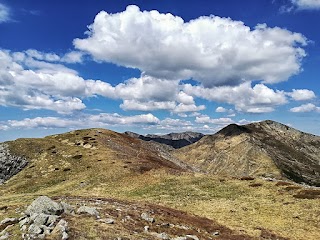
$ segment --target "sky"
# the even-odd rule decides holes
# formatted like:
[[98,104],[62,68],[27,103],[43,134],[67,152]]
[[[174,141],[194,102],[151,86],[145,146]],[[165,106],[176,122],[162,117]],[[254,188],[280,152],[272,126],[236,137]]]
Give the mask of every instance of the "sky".
[[199,0],[195,1],[165,0],[138,0],[134,1],[120,0],[45,0],[0,0],[0,142],[23,137],[39,137],[84,128],[107,128],[118,132],[133,131],[142,134],[152,133],[163,134],[171,132],[194,131],[211,134],[231,123],[244,124],[269,119],[280,122],[309,133],[320,135],[320,78],[320,32],[318,26],[320,19],[320,0]]

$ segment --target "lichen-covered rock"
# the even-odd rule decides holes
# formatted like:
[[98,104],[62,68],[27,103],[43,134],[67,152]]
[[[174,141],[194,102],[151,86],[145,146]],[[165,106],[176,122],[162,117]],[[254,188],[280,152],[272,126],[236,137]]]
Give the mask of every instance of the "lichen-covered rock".
[[98,217],[99,215],[99,213],[96,208],[92,207],[84,206],[82,206],[78,208],[77,213],[80,214],[87,214]]
[[61,204],[63,208],[65,213],[70,214],[74,213],[75,210],[73,206],[65,202],[61,202],[60,204]]
[[27,208],[26,212],[25,210],[26,215],[30,216],[35,213],[39,213],[38,214],[42,213],[50,215],[60,215],[64,210],[63,206],[61,204],[54,201],[49,198],[50,197],[45,196],[41,196],[32,202],[32,204]]
[[53,229],[52,234],[53,235],[58,235],[60,236],[62,240],[65,240],[69,238],[68,233],[69,228],[68,226],[68,222],[63,219],[61,219],[57,224],[55,228]]

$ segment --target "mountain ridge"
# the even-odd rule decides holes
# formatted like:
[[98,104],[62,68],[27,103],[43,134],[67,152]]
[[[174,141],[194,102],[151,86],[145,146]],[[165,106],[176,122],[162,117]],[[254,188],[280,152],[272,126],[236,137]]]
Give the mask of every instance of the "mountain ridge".
[[249,175],[277,177],[286,177],[297,182],[302,182],[320,187],[320,137],[315,135],[305,133],[280,123],[269,120],[260,122],[252,123],[245,125],[241,125],[231,124],[212,135],[208,135],[204,137],[196,143],[178,150],[176,156],[188,162],[193,164],[201,169],[211,173],[217,173],[228,174],[228,171],[236,175]]
[[123,133],[125,134],[135,138],[138,138],[145,141],[152,141],[167,145],[172,147],[176,149],[189,145],[196,142],[201,139],[204,135],[205,134],[190,131],[178,133],[171,133],[163,135],[159,135],[153,134],[142,135],[132,132],[127,131]]

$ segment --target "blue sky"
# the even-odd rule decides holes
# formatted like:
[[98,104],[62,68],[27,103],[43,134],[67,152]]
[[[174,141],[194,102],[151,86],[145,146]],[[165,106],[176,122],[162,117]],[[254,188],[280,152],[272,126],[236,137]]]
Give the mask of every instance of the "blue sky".
[[141,133],[163,133],[183,131],[197,131],[205,133],[213,133],[230,123],[246,124],[255,121],[270,119],[284,123],[304,131],[320,135],[320,82],[320,33],[317,26],[320,21],[320,0],[216,0],[179,1],[165,0],[116,1],[86,0],[69,1],[51,0],[0,0],[0,142],[22,137],[38,137],[80,128],[101,127],[119,131],[133,131]]

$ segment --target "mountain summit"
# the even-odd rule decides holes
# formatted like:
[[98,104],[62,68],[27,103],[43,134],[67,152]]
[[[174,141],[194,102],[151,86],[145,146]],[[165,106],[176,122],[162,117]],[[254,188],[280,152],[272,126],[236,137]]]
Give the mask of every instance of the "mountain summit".
[[241,176],[254,176],[277,177],[275,178],[285,177],[298,182],[303,182],[311,185],[320,186],[320,137],[302,132],[283,124],[269,120],[243,125],[230,124],[215,134],[206,136],[196,143],[178,150],[176,156],[183,160],[196,166],[202,170],[211,173],[226,175]]

